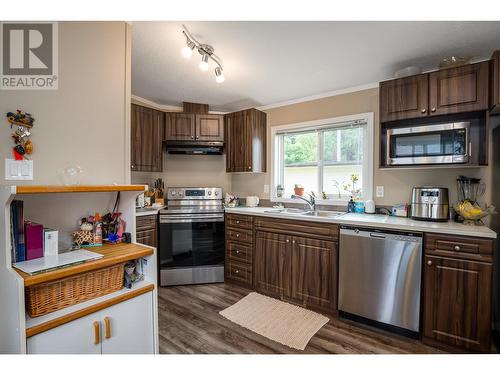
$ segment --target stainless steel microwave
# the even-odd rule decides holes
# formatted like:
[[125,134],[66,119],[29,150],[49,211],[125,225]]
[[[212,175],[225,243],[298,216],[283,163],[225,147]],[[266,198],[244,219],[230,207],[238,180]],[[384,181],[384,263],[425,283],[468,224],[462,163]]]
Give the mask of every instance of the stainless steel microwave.
[[467,163],[471,154],[470,131],[470,122],[456,122],[454,123],[449,123],[415,126],[390,129],[387,130],[386,159],[388,165],[415,165],[438,164]]

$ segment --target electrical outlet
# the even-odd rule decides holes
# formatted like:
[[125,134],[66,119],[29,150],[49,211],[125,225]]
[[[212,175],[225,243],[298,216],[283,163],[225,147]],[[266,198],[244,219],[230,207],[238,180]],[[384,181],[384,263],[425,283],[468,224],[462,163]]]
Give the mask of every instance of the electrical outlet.
[[269,186],[270,185],[266,184],[264,186],[264,193],[269,193]]
[[384,197],[384,186],[376,186],[376,197],[380,198],[383,197]]

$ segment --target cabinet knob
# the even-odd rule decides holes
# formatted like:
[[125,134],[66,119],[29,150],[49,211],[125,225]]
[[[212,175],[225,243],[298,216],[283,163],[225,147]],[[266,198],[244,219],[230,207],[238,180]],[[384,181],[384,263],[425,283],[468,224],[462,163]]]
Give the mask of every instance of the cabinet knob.
[[194,136],[191,136],[191,139],[194,139]]
[[253,168],[250,166],[248,166],[248,170],[251,170]]
[[288,239],[285,241],[288,243],[291,241]]
[[236,224],[239,224],[241,222],[238,220],[237,219]]
[[431,109],[431,112],[435,112],[436,110],[435,106],[434,108],[433,106]]
[[428,260],[427,263],[427,265],[431,266],[433,264],[431,260]]
[[297,242],[294,240],[291,242],[294,244]]
[[135,165],[133,164],[131,164],[131,169],[135,169]]
[[455,252],[456,251],[460,251],[461,250],[460,246],[456,245],[454,247]]
[[237,250],[236,249],[235,253],[238,254],[241,252]]
[[236,234],[236,237],[239,238],[240,236],[240,234]]
[[421,110],[422,115],[423,114],[426,113],[427,110],[425,108]]
[[239,272],[239,270],[235,270],[235,274],[238,274]]

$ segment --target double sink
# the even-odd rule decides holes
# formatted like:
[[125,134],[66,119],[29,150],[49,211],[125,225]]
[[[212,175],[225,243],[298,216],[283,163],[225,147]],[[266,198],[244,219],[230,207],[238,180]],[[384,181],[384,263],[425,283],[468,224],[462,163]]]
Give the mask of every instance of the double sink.
[[330,211],[312,210],[293,208],[284,208],[282,209],[270,209],[263,212],[270,213],[277,213],[281,214],[306,216],[323,217],[328,217],[332,218],[341,216],[346,212],[338,211]]

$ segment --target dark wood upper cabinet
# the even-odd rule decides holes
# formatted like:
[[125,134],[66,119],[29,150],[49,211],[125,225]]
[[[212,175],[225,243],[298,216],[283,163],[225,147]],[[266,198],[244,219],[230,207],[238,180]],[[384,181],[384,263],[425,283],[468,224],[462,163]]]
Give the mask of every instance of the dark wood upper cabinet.
[[254,109],[243,110],[225,115],[226,131],[226,172],[266,172],[266,150],[267,128],[266,113]]
[[435,116],[487,110],[489,105],[488,100],[489,78],[489,61],[459,67],[444,69],[433,72],[387,81],[380,83],[379,95],[380,107],[380,123],[387,122]]
[[209,110],[209,108],[208,104],[197,103],[187,102],[183,102],[183,112],[186,113],[204,114],[208,114]]
[[424,342],[429,339],[431,344],[435,342],[441,343],[466,350],[486,353],[490,351],[491,309],[491,292],[492,264],[431,256],[425,256],[424,275],[424,316],[423,320]]
[[500,114],[500,49],[493,54],[490,63],[490,109],[492,114]]
[[337,257],[337,246],[335,242],[315,239],[304,237],[292,237],[291,260],[291,280],[292,299],[298,301],[307,307],[328,310],[332,310],[336,309],[337,292],[337,277],[336,273],[337,267],[336,261]]
[[380,82],[380,122],[384,122],[414,118],[423,117],[427,116],[428,109],[428,77],[425,73],[424,75],[417,75],[384,82]]
[[195,140],[195,133],[196,115],[191,113],[166,113],[165,130],[165,140],[170,141],[190,141]]
[[489,105],[488,100],[488,88],[489,62],[483,62],[481,63],[467,65],[459,67],[440,70],[429,74],[429,107],[430,115],[440,115],[487,110]]
[[211,141],[224,142],[224,118],[222,115],[206,114],[196,114],[196,122],[195,139],[199,141]]
[[162,145],[164,126],[164,116],[163,112],[157,111],[150,108],[143,107],[132,103],[131,108],[131,169],[134,171],[145,171],[162,172],[162,162],[163,154]]

